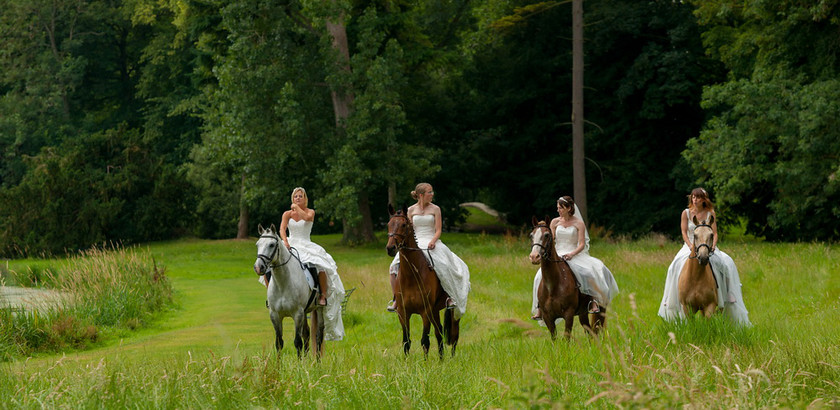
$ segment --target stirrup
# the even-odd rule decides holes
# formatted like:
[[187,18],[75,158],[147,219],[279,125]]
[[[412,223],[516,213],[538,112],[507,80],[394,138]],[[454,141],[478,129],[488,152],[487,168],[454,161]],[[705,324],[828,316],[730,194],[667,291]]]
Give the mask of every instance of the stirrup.
[[457,306],[456,302],[450,297],[449,296],[446,300],[446,309],[455,309]]
[[[590,300],[590,301],[587,308],[589,314],[595,314],[600,313],[600,309],[598,303],[594,300]],[[593,303],[595,304],[595,308],[593,309],[591,309],[591,307]]]
[[395,305],[396,301],[395,300],[391,300],[387,306],[386,309],[388,312],[396,313],[396,309]]

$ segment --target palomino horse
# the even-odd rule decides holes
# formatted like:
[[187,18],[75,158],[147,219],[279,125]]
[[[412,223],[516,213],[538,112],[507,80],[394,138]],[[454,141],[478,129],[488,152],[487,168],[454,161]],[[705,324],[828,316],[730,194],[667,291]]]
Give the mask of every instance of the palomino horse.
[[714,237],[712,226],[715,216],[709,215],[706,221],[698,222],[696,216],[692,217],[695,227],[693,234],[694,240],[694,246],[688,259],[685,263],[680,274],[678,284],[679,300],[687,317],[691,317],[698,311],[702,311],[706,317],[710,317],[716,310],[718,303],[717,283],[712,271],[711,264],[709,260],[712,253],[711,247]]
[[600,313],[594,314],[594,328],[590,327],[588,306],[593,297],[580,292],[573,273],[567,262],[557,254],[552,233],[546,222],[548,218],[543,221],[538,221],[536,217],[532,217],[533,230],[530,235],[531,243],[530,259],[533,264],[540,264],[542,275],[542,280],[538,290],[538,307],[541,317],[549,331],[552,339],[556,337],[555,319],[562,318],[565,325],[564,338],[570,339],[574,316],[578,315],[579,322],[587,331],[591,331],[597,334],[600,328],[605,325],[606,317],[606,307],[600,306]]
[[[317,291],[311,288],[306,278],[309,274],[297,256],[284,246],[273,225],[267,229],[259,228],[260,237],[257,242],[257,258],[254,265],[255,272],[261,276],[271,271],[267,292],[267,304],[270,311],[270,318],[275,331],[275,347],[278,352],[283,348],[282,330],[284,317],[292,317],[295,325],[295,335],[294,344],[299,357],[311,347],[305,342],[310,341],[317,357],[321,354],[324,337],[324,320],[319,320],[322,310],[316,306]],[[312,326],[311,333],[307,321],[307,315],[310,311],[312,315]]]
[[441,328],[439,311],[446,308],[446,295],[434,270],[424,255],[424,250],[418,247],[412,223],[408,218],[406,208],[396,211],[389,203],[388,241],[386,246],[387,254],[393,257],[399,251],[400,259],[395,307],[402,328],[404,353],[408,354],[410,347],[410,319],[413,314],[420,315],[424,324],[421,342],[424,352],[427,356],[430,345],[430,326],[433,326],[437,340],[439,353],[442,358],[444,351],[442,333],[445,334],[447,344],[452,346],[452,355],[454,356],[459,335],[459,319],[454,319],[453,310],[446,310],[444,317],[444,324]]

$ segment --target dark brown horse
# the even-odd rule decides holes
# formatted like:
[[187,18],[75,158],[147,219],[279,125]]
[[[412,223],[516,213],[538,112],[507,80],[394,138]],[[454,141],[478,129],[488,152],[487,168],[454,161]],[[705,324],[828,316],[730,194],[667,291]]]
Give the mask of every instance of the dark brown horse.
[[402,328],[404,353],[408,354],[410,347],[410,319],[413,314],[420,315],[424,324],[421,342],[424,352],[427,356],[430,345],[429,332],[433,326],[437,340],[439,353],[443,358],[443,335],[445,334],[447,344],[452,346],[452,354],[454,356],[459,335],[459,319],[454,319],[453,310],[446,310],[443,327],[440,322],[440,311],[446,307],[446,295],[434,270],[424,255],[426,251],[418,247],[412,223],[408,218],[406,208],[397,211],[389,204],[388,240],[386,248],[388,255],[393,256],[399,252],[400,262],[397,280],[398,290],[395,296],[395,307]]
[[539,221],[533,216],[532,221],[534,228],[530,235],[531,243],[531,251],[529,257],[533,264],[540,264],[542,275],[542,280],[538,289],[538,307],[541,317],[549,331],[553,340],[556,336],[555,319],[563,318],[565,326],[564,337],[568,340],[571,334],[574,316],[578,316],[580,324],[587,330],[597,334],[600,328],[604,326],[606,321],[606,307],[601,306],[599,313],[594,314],[594,329],[590,325],[588,307],[592,297],[580,292],[573,273],[567,262],[558,255],[554,243],[554,238],[549,226],[545,221]]
[[680,274],[678,284],[679,299],[686,317],[693,317],[697,311],[702,311],[706,317],[710,317],[716,311],[718,304],[717,284],[709,261],[712,251],[711,247],[714,236],[712,226],[715,217],[710,214],[706,221],[699,223],[695,215],[692,219],[696,227],[693,232],[694,246],[688,259],[685,263]]

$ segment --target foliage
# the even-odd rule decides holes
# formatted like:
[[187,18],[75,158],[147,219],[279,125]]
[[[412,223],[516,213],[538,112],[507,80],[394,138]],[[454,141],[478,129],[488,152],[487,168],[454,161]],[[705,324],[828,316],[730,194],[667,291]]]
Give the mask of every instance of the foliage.
[[838,123],[840,88],[840,39],[836,36],[840,7],[833,2],[821,2],[811,6],[792,1],[770,3],[752,2],[737,7],[731,2],[698,2],[698,15],[704,26],[704,43],[710,53],[725,63],[730,72],[728,81],[708,88],[703,96],[704,107],[715,114],[698,138],[691,140],[684,154],[700,181],[716,191],[721,206],[731,213],[730,218],[744,217],[749,232],[775,240],[803,240],[836,238],[840,232],[839,216],[840,184],[837,179],[840,161],[840,127]]
[[4,306],[0,310],[0,358],[6,360],[39,352],[52,352],[88,347],[116,333],[148,326],[153,318],[173,304],[171,285],[163,267],[158,266],[149,254],[132,249],[119,248],[109,250],[94,248],[67,259],[56,272],[48,272],[45,282],[49,284],[55,295],[53,302],[44,304],[41,310],[26,311]]
[[[611,0],[585,2],[586,35],[586,156],[589,221],[619,232],[640,235],[651,231],[676,232],[676,219],[691,178],[679,155],[687,139],[699,131],[703,117],[698,103],[701,87],[721,77],[720,64],[704,56],[691,6],[682,2],[660,1],[644,2]],[[571,6],[562,2],[525,2],[515,2],[494,19],[487,19],[478,29],[489,33],[473,52],[471,63],[463,75],[468,95],[449,118],[461,118],[464,125],[452,132],[460,137],[435,140],[446,154],[442,161],[451,169],[442,172],[469,188],[463,190],[506,214],[512,223],[525,224],[533,214],[553,214],[556,198],[573,190],[570,116],[571,86]],[[643,211],[627,204],[644,204]]]
[[23,255],[36,252],[60,253],[84,248],[90,244],[106,242],[111,238],[120,238],[127,242],[154,240],[182,233],[187,222],[184,218],[188,205],[183,194],[190,191],[176,169],[155,157],[137,130],[122,128],[66,141],[59,148],[48,148],[29,160],[29,171],[19,185],[0,191],[0,243],[4,244],[0,252],[7,255]]

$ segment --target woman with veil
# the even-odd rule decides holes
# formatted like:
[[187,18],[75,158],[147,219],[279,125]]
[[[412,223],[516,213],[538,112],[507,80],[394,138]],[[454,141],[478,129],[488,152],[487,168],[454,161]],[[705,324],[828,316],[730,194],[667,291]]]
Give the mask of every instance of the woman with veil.
[[[613,298],[619,291],[614,278],[611,272],[602,261],[589,255],[589,237],[586,226],[574,201],[569,195],[558,198],[557,209],[559,216],[553,219],[550,224],[551,231],[554,236],[557,253],[567,262],[573,272],[580,287],[580,292],[593,298],[588,307],[589,313],[599,313],[601,307],[607,307]],[[542,272],[538,269],[534,281],[532,307],[532,320],[542,320],[539,315],[537,294],[542,278]]]

